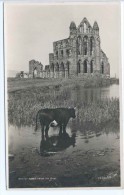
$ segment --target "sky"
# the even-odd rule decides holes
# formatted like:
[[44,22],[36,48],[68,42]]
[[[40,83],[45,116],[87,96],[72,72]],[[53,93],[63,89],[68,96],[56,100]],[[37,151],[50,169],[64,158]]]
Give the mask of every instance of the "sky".
[[44,65],[49,64],[49,53],[53,53],[53,42],[59,40],[64,39],[69,37],[69,26],[72,20],[76,23],[76,26],[78,26],[85,16],[88,20],[92,27],[95,20],[99,26],[99,31],[101,43],[101,48],[106,54],[109,60],[110,66],[110,72],[111,76],[119,76],[120,52],[120,8],[118,3],[94,3],[90,4],[86,3],[78,5],[79,4],[67,5],[51,5],[19,3],[5,3],[4,8],[4,23],[5,57],[5,64],[9,72],[15,72],[23,70],[28,73],[29,69],[29,61],[33,59],[40,62]]

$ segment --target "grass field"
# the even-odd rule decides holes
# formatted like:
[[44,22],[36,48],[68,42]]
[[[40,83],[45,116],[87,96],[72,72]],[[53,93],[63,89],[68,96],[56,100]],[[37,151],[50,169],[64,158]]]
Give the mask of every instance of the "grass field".
[[24,79],[14,78],[8,78],[8,90],[9,92],[18,90],[25,89],[32,87],[41,87],[56,88],[61,87],[61,86],[65,88],[65,86],[72,87],[78,87],[80,85],[84,87],[84,88],[93,87],[100,87],[107,86],[113,83],[118,83],[118,80],[106,78],[89,76],[85,77],[81,78],[82,77],[77,77],[69,79],[59,79],[50,78],[48,79],[44,78],[26,79],[22,78]]

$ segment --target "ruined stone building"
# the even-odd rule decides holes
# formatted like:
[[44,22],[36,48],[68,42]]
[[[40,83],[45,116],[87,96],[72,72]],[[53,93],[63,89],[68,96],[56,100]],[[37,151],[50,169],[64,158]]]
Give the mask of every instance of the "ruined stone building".
[[49,65],[46,65],[44,69],[42,64],[32,59],[29,63],[29,75],[34,78],[34,77],[61,78],[66,78],[74,76],[80,76],[82,77],[86,75],[94,75],[96,74],[105,76],[109,77],[110,75],[110,65],[108,61],[108,59],[106,55],[102,50],[100,44],[99,26],[98,25],[96,21],[94,22],[93,27],[90,24],[86,18],[84,18],[81,22],[77,28],[75,22],[71,22],[69,29],[70,30],[69,35],[69,37],[65,39],[53,42],[53,53],[49,53]]
[[33,78],[38,77],[42,77],[43,73],[43,65],[39,62],[34,60],[30,60],[32,61],[29,61],[29,77]]
[[17,78],[29,78],[29,73],[23,72],[25,71],[19,71],[21,72],[17,72],[15,76]]
[[56,78],[61,77],[68,77],[73,75],[77,76],[81,76],[89,74],[100,74],[108,76],[110,76],[110,67],[107,56],[106,55],[102,50],[100,44],[99,26],[98,26],[97,22],[94,22],[93,28],[90,24],[86,18],[84,18],[81,22],[77,28],[75,22],[71,22],[70,27],[70,33],[68,38],[62,40],[56,41],[53,44],[53,53],[49,53],[49,76],[52,77]]

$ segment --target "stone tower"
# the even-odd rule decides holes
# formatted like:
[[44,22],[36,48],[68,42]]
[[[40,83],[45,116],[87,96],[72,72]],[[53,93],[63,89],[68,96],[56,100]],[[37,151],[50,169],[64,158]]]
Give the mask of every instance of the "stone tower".
[[95,60],[94,73],[95,73],[99,74],[100,72],[100,41],[99,32],[99,28],[97,23],[95,20],[93,27],[94,36],[95,42],[95,53],[96,55]]

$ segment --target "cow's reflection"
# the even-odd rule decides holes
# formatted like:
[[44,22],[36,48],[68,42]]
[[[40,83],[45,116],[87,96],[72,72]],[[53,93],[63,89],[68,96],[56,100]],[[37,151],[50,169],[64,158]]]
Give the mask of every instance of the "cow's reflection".
[[75,147],[73,146],[75,146],[76,138],[75,140],[76,135],[75,133],[70,137],[68,133],[63,133],[60,135],[58,135],[54,136],[56,135],[46,138],[48,139],[42,139],[40,143],[40,154],[43,156],[49,156],[54,154],[59,151],[61,151],[71,146]]

